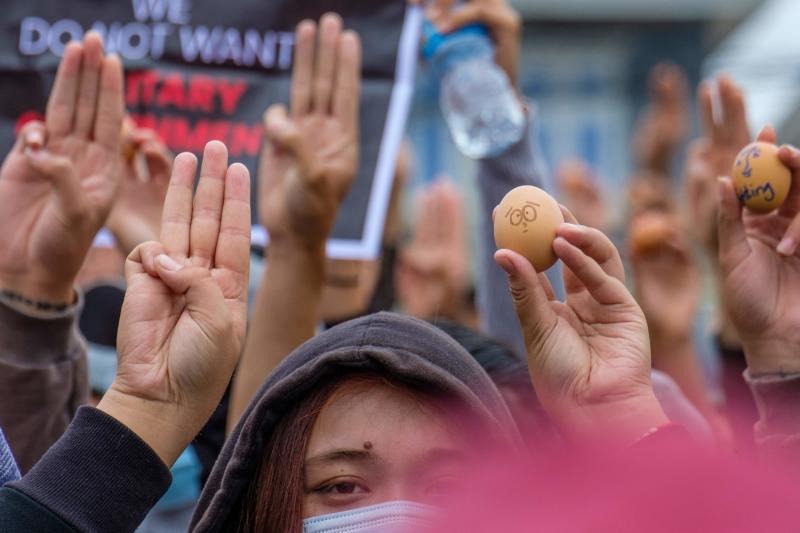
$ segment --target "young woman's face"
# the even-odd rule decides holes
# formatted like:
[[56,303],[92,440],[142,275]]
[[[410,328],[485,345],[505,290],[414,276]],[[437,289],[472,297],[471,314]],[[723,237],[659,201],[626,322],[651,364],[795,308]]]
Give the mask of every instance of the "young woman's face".
[[371,383],[346,383],[337,389],[319,413],[309,439],[304,466],[304,489],[303,512],[304,518],[366,506],[388,501],[407,500],[433,504],[455,486],[466,465],[465,449],[451,421],[441,413],[407,391],[384,384]]

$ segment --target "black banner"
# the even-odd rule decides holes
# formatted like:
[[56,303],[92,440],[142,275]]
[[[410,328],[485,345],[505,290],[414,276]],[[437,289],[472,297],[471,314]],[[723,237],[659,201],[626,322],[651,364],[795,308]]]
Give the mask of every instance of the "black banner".
[[[328,249],[331,257],[372,258],[378,253],[394,165],[412,93],[420,15],[417,8],[407,8],[405,0],[339,0],[334,2],[297,0],[4,0],[0,53],[0,149],[10,150],[17,129],[28,120],[41,118],[57,65],[67,42],[80,39],[92,28],[102,35],[107,51],[119,54],[126,68],[125,105],[138,125],[155,129],[171,150],[200,153],[207,140],[218,139],[226,143],[232,159],[246,164],[255,178],[261,144],[263,111],[273,102],[288,102],[295,25],[304,18],[318,19],[324,12],[335,11],[343,17],[345,26],[360,33],[364,50],[361,114],[361,155],[359,175],[339,215]],[[264,242],[264,232],[256,226],[253,241]]]

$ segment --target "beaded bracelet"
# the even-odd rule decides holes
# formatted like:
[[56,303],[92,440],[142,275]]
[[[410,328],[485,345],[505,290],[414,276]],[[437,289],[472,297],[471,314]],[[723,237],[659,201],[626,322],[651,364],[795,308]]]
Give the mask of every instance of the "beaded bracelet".
[[40,311],[61,312],[70,307],[70,304],[54,303],[42,301],[37,301],[33,300],[13,291],[6,289],[2,289],[0,292],[0,296],[12,302],[20,303]]

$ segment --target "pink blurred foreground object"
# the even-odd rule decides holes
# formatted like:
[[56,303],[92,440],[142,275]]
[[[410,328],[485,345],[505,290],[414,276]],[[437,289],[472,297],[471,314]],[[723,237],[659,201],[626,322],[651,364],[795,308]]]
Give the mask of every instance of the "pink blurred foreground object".
[[499,461],[468,482],[468,489],[457,496],[442,518],[430,531],[489,532],[590,532],[627,533],[722,532],[729,533],[799,531],[800,527],[794,509],[800,500],[800,490],[780,473],[769,473],[766,468],[738,460],[647,443],[646,450],[638,445],[626,454],[611,458],[564,456],[562,460],[526,464]]

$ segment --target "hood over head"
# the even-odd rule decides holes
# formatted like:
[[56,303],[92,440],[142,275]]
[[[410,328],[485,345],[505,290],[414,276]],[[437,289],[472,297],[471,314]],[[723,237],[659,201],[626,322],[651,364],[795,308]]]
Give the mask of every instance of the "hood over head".
[[257,474],[265,446],[281,416],[320,381],[350,370],[373,370],[390,375],[399,381],[443,393],[456,401],[485,435],[490,435],[492,441],[522,451],[523,446],[516,427],[500,394],[488,376],[468,353],[448,335],[431,325],[416,319],[391,313],[378,313],[347,322],[319,334],[302,345],[286,358],[266,379],[226,442],[201,495],[192,523],[192,531],[223,531],[252,479]]

